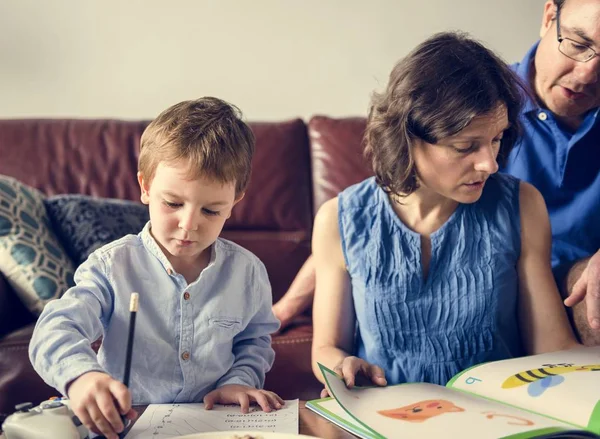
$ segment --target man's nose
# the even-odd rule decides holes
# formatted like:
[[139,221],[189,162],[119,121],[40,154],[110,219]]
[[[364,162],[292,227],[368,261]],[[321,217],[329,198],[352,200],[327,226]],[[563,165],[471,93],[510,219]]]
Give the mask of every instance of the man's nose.
[[583,84],[595,84],[598,80],[598,73],[600,69],[600,56],[596,56],[588,61],[584,63],[578,62],[575,68],[575,72],[577,80]]

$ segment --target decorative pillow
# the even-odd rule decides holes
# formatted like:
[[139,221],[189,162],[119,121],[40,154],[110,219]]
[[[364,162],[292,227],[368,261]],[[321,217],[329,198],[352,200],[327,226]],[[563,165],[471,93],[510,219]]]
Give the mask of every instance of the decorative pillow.
[[136,202],[114,199],[102,198],[80,195],[67,194],[45,198],[44,203],[54,230],[69,255],[77,265],[85,261],[92,252],[102,246],[126,235],[139,233],[149,219],[148,206]]
[[60,297],[73,283],[74,266],[55,236],[50,227],[43,201],[45,196],[36,189],[27,186],[12,177],[0,175],[0,270],[28,309],[37,316],[49,300]]

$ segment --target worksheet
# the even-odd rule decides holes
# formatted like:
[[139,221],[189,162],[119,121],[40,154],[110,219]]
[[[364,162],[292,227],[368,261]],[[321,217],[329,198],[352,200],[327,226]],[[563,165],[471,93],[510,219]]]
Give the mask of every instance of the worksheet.
[[215,405],[212,410],[205,410],[203,403],[185,404],[151,404],[136,422],[127,435],[125,439],[156,439],[171,438],[183,435],[208,432],[221,431],[249,430],[271,432],[298,434],[299,427],[298,418],[298,399],[285,401],[285,406],[281,409],[266,413],[258,406],[251,406],[248,414],[242,414],[239,405]]

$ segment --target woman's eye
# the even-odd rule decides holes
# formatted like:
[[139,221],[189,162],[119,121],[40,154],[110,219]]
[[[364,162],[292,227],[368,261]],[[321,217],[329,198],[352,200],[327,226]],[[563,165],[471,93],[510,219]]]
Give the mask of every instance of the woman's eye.
[[214,211],[206,208],[203,208],[203,210],[206,215],[213,216],[219,215],[219,213],[218,211]]
[[469,153],[476,149],[476,145],[471,145],[467,147],[463,147],[453,146],[453,149],[459,153],[464,154],[465,154]]

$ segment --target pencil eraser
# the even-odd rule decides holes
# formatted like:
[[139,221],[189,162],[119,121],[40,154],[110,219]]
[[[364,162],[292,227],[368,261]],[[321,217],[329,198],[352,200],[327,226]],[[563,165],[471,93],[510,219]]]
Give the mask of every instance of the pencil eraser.
[[138,310],[139,294],[134,292],[132,292],[130,298],[130,312],[137,312]]

